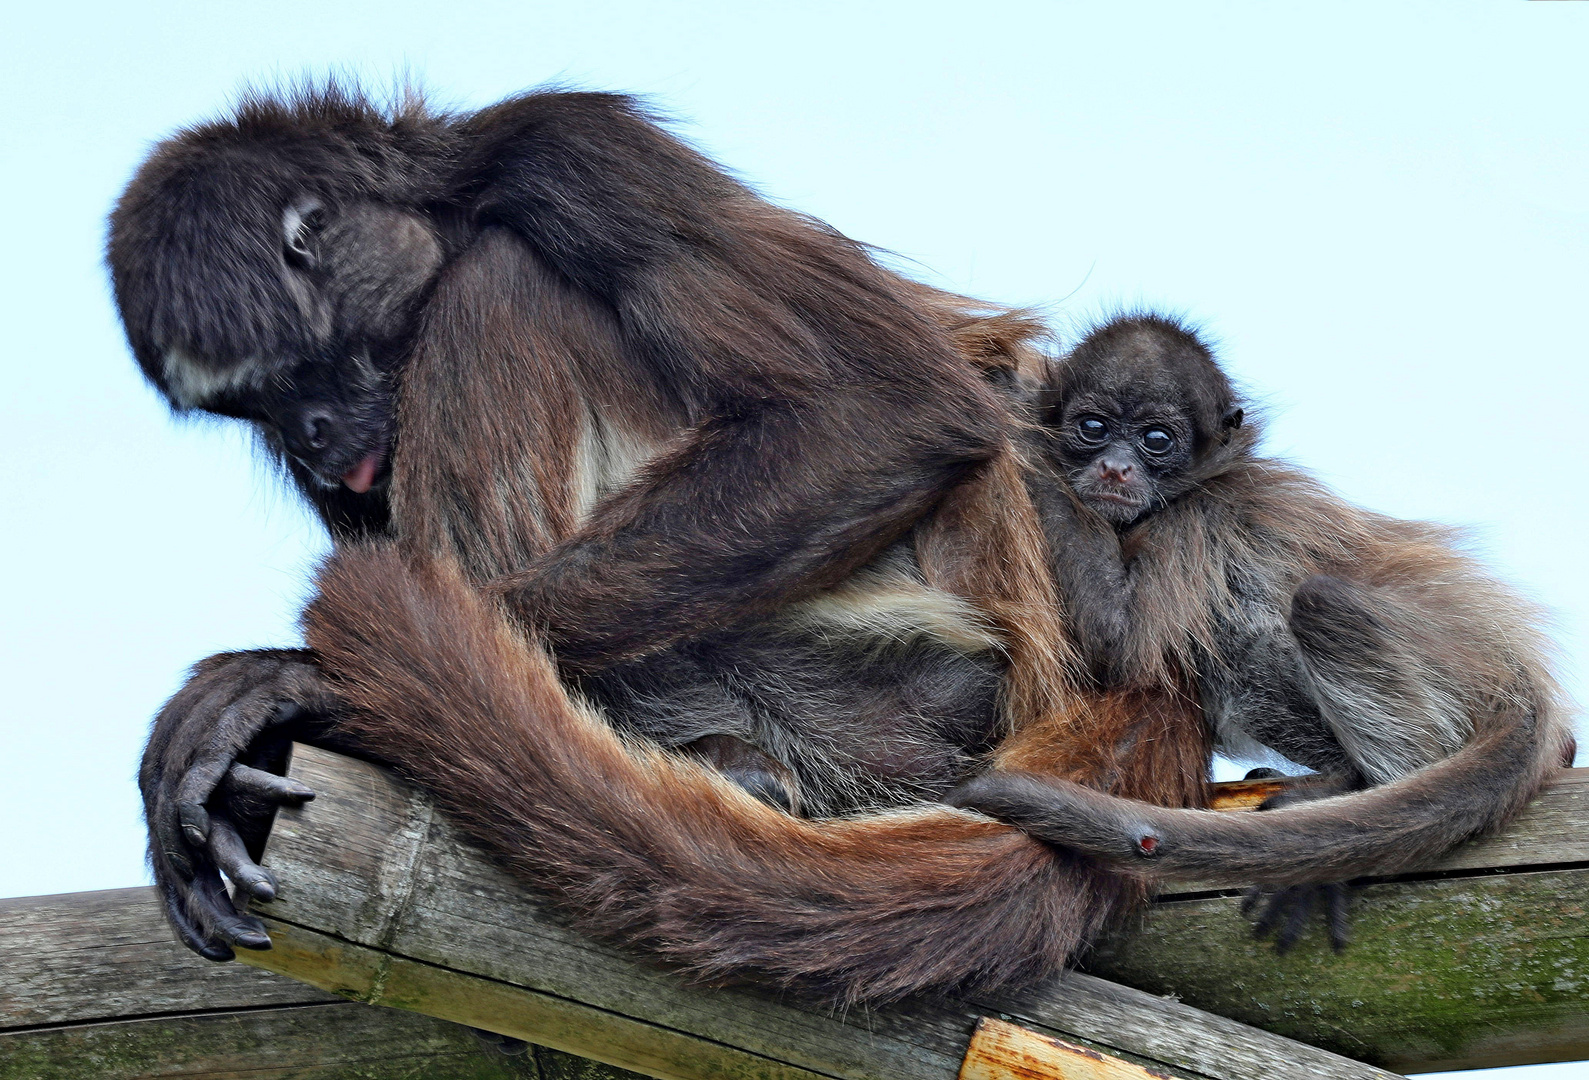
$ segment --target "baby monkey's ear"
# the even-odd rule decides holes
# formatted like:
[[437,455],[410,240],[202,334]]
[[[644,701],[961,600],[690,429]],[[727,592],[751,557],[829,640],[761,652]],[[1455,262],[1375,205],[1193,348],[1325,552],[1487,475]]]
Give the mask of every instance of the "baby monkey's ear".
[[1240,407],[1233,407],[1223,414],[1220,421],[1220,425],[1223,430],[1234,430],[1241,427],[1244,417],[1244,410]]

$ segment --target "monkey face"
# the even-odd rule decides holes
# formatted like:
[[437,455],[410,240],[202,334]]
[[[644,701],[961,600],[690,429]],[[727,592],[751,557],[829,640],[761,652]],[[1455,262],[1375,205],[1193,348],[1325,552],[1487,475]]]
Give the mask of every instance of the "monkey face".
[[1117,526],[1129,525],[1196,487],[1200,481],[1217,473],[1226,459],[1251,447],[1253,432],[1241,430],[1244,412],[1236,403],[1234,391],[1205,345],[1190,330],[1163,316],[1144,314],[1118,317],[1093,330],[1064,360],[1052,367],[1046,387],[1038,393],[1038,414],[1050,440],[1050,455],[1061,468],[1075,493],[1092,511]]
[[[341,487],[363,494],[380,485],[392,427],[391,377],[409,349],[418,312],[445,260],[444,242],[428,215],[415,208],[425,199],[382,172],[384,157],[333,132],[276,131],[270,139],[223,124],[197,130],[162,147],[143,165],[112,216],[108,259],[128,339],[146,375],[178,411],[197,410],[251,421],[307,491]],[[279,120],[264,106],[249,123],[266,129]]]
[[1156,508],[1179,490],[1175,482],[1190,460],[1192,442],[1190,424],[1178,410],[1158,403],[1126,402],[1097,395],[1086,395],[1064,408],[1055,436],[1056,449],[1073,491],[1095,512],[1114,524],[1128,524]]
[[334,489],[340,485],[359,495],[384,487],[395,419],[390,376],[365,353],[336,350],[306,359],[264,385],[218,394],[203,407],[205,411],[249,421],[258,429],[264,442],[305,488]]

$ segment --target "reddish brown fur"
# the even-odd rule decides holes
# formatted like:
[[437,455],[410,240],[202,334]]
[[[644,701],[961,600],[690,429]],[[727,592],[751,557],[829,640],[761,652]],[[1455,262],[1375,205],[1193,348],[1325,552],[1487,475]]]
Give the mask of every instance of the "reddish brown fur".
[[459,824],[533,887],[548,893],[588,934],[644,950],[704,982],[754,981],[841,1000],[891,998],[925,988],[983,987],[1025,983],[1059,968],[1134,890],[1119,880],[997,823],[936,806],[866,818],[808,822],[773,810],[687,760],[621,738],[570,702],[543,651],[517,636],[443,560],[412,567],[387,548],[345,548],[326,566],[307,618],[309,640],[355,708],[349,731],[431,791]]

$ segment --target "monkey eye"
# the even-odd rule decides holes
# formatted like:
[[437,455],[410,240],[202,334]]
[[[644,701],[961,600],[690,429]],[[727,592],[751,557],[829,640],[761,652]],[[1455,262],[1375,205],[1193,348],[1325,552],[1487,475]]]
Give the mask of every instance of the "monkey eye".
[[318,202],[308,201],[287,207],[283,214],[284,257],[289,264],[302,270],[312,270],[319,262],[312,243],[314,235],[325,225],[325,211]]
[[1149,452],[1156,455],[1161,455],[1168,452],[1174,446],[1174,438],[1167,432],[1159,427],[1145,431],[1141,439],[1142,446]]
[[1108,427],[1105,422],[1095,417],[1088,417],[1080,420],[1077,425],[1077,430],[1083,440],[1092,443],[1104,442],[1108,435]]

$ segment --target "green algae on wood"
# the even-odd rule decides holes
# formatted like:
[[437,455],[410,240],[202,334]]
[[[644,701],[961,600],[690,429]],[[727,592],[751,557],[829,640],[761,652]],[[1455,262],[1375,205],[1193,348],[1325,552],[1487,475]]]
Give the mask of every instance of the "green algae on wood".
[[1138,926],[1101,944],[1088,959],[1087,968],[1097,974],[1387,1068],[1426,1071],[1589,1058],[1589,869],[1566,869],[1375,884],[1354,893],[1350,907],[1352,943],[1342,955],[1332,954],[1318,927],[1286,956],[1253,938],[1233,896],[1167,901],[1154,905]]

